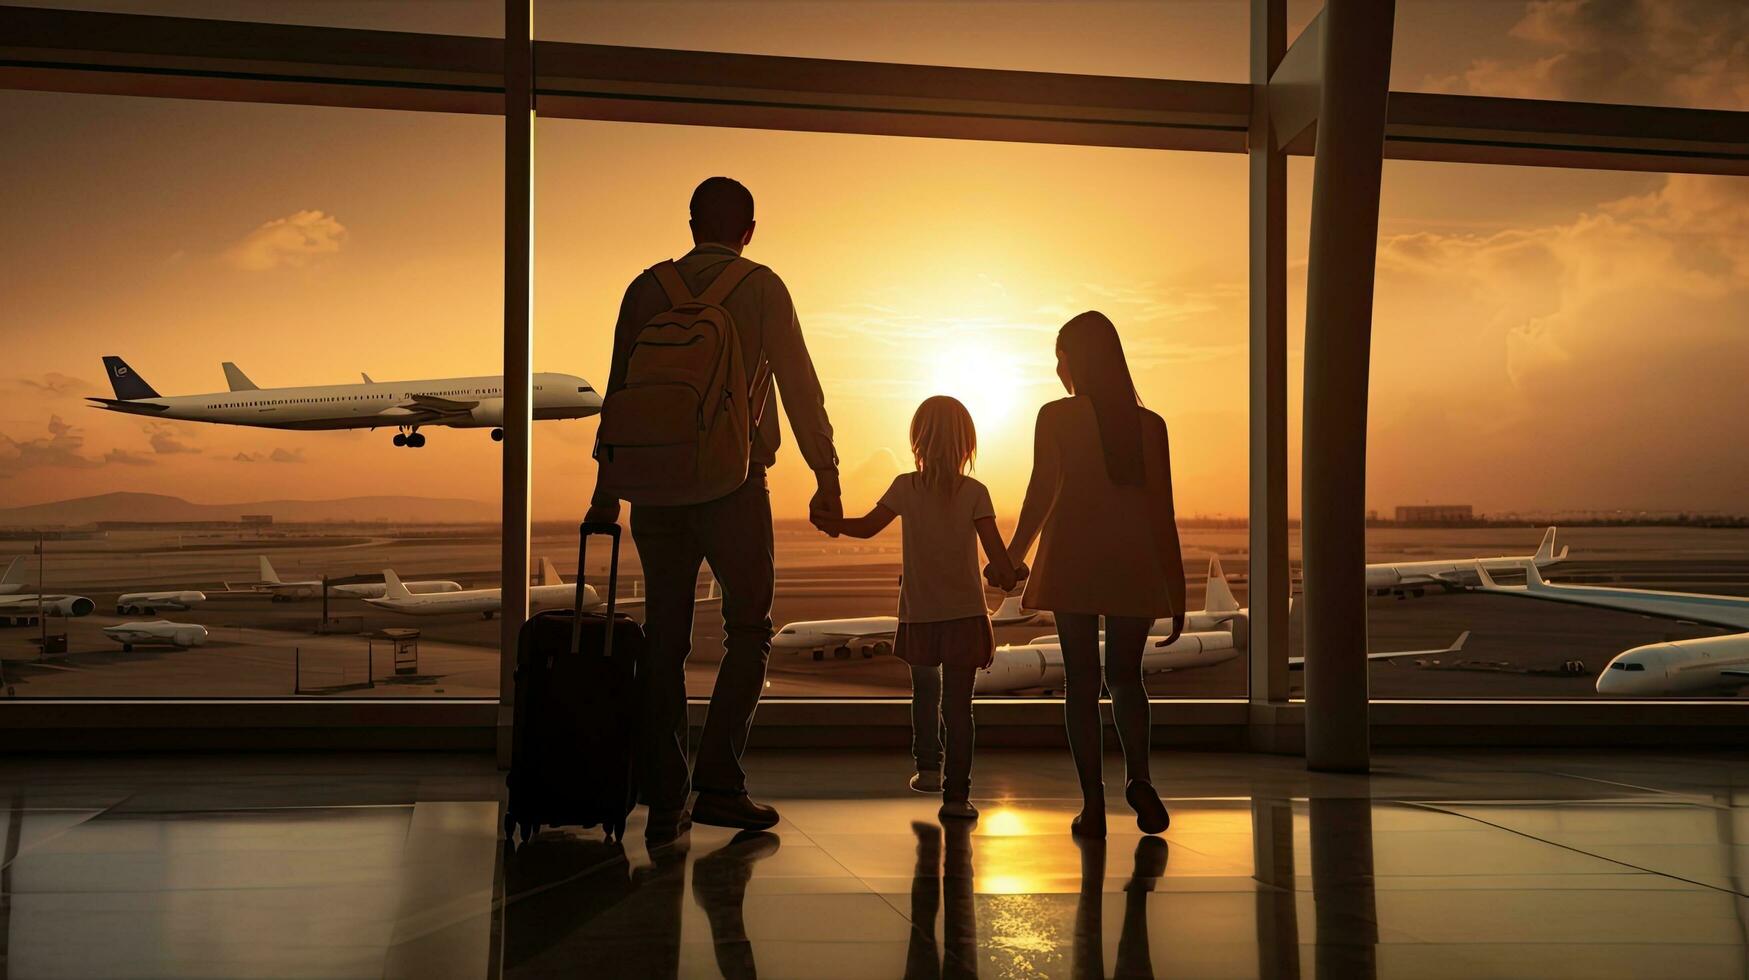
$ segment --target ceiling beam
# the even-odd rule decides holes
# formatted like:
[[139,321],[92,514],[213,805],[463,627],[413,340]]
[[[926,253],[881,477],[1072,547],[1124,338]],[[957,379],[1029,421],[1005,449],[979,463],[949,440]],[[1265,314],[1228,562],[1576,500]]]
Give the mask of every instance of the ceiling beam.
[[[1251,85],[925,66],[547,42],[536,42],[537,100],[542,117],[943,138],[1239,152],[1249,148]],[[135,96],[489,114],[502,113],[502,45],[499,39],[0,6],[0,88]],[[1387,158],[1537,166],[1749,174],[1749,113],[1396,92],[1390,95],[1385,147]],[[1301,68],[1316,67],[1322,31],[1316,18],[1288,52],[1268,85],[1277,133],[1288,153],[1310,153],[1315,135],[1316,89],[1302,90]]]

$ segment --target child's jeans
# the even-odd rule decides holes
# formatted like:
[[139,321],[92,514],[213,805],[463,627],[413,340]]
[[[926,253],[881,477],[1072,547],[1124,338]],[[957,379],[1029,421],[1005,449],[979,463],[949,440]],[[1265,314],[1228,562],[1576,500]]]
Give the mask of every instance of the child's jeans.
[[943,796],[945,800],[961,801],[968,799],[974,735],[972,698],[977,670],[971,667],[935,666],[911,666],[913,693],[911,713],[913,735],[912,750],[918,771],[943,770],[943,730],[946,736],[946,765],[943,774]]

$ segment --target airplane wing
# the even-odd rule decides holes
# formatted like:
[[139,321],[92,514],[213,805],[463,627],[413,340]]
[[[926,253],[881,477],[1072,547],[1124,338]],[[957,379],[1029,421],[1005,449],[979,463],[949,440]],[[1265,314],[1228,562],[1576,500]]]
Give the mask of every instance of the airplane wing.
[[1726,668],[1719,672],[1720,676],[1735,678],[1749,679],[1749,669],[1731,668]]
[[480,403],[476,401],[463,401],[422,394],[413,394],[409,400],[411,403],[402,407],[415,411],[423,411],[439,416],[467,415]]
[[[1471,633],[1467,630],[1459,634],[1455,641],[1446,648],[1379,652],[1369,652],[1366,657],[1370,661],[1388,661],[1401,658],[1448,655],[1461,652]],[[1289,657],[1289,670],[1303,670],[1305,657]]]

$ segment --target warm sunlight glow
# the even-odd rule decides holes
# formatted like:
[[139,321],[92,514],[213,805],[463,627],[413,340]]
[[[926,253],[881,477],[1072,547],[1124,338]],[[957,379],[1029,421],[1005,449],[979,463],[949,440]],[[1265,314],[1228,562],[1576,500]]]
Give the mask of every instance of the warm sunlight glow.
[[932,359],[927,389],[921,396],[944,394],[957,398],[965,405],[978,429],[981,444],[1007,431],[1014,416],[1023,379],[1016,355],[990,344],[963,339],[948,341]]
[[998,807],[985,811],[977,828],[979,834],[989,836],[1016,836],[1028,833],[1028,822],[1019,810],[1006,807]]

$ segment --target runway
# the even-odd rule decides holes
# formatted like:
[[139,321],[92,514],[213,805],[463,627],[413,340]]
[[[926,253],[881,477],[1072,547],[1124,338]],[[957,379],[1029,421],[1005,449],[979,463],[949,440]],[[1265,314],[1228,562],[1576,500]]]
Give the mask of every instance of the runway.
[[[499,622],[472,614],[409,618],[377,609],[357,600],[333,599],[329,611],[344,630],[420,629],[418,671],[397,675],[379,642],[374,663],[367,665],[366,639],[355,633],[317,635],[320,602],[273,602],[258,593],[224,593],[225,585],[257,578],[255,555],[266,554],[285,581],[369,574],[391,566],[405,578],[451,578],[468,587],[495,587],[498,540],[491,528],[437,525],[276,529],[271,535],[220,530],[187,533],[127,530],[84,541],[51,542],[44,566],[49,591],[90,596],[98,614],[49,624],[68,633],[69,653],[38,657],[35,627],[0,630],[6,683],[17,697],[272,697],[493,696],[497,686]],[[1380,698],[1593,698],[1595,676],[1617,652],[1647,643],[1724,631],[1633,615],[1495,595],[1434,593],[1419,599],[1368,599],[1371,650],[1442,648],[1464,629],[1472,634],[1462,654],[1435,662],[1374,664],[1371,691]],[[1560,532],[1575,556],[1549,574],[1556,581],[1749,596],[1749,531],[1652,528],[1579,528]],[[800,522],[776,529],[777,587],[773,623],[887,614],[895,608],[900,564],[896,533],[871,542],[825,539]],[[908,694],[908,671],[892,657],[835,659],[775,651],[770,660],[768,697],[892,696]],[[1527,553],[1540,535],[1534,527],[1438,531],[1377,529],[1368,537],[1372,560]],[[1243,530],[1186,529],[1184,536],[1190,607],[1201,608],[1207,559],[1220,555],[1237,598],[1246,602],[1248,571]],[[159,618],[200,623],[212,631],[208,645],[192,649],[141,648],[125,653],[99,630],[122,621]],[[1242,657],[1217,666],[1152,676],[1147,686],[1160,697],[1229,698],[1246,696],[1247,669]],[[688,690],[708,696],[722,654],[720,609],[702,604],[695,617]],[[114,615],[115,596],[127,590],[201,588],[210,600],[190,611],[123,617]],[[532,554],[549,556],[568,578],[574,574],[576,539],[572,528],[543,526],[536,529]],[[621,566],[621,596],[642,596],[642,567],[628,536]],[[1021,643],[1056,630],[1048,623],[998,629],[998,643]],[[604,585],[608,556],[603,542],[589,552],[588,582]],[[1560,675],[1562,664],[1582,660],[1583,673]],[[1299,656],[1297,609],[1291,654]]]

